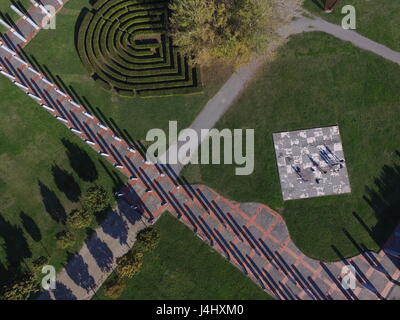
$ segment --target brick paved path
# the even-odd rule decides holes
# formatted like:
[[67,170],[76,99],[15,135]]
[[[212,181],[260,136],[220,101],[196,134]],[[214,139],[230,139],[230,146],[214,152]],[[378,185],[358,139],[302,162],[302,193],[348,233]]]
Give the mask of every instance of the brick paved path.
[[[200,237],[265,290],[278,299],[379,299],[395,297],[399,292],[400,259],[394,257],[400,250],[400,227],[392,236],[379,255],[368,251],[356,257],[333,263],[326,263],[309,258],[302,254],[290,239],[285,223],[280,215],[265,205],[253,203],[238,203],[224,198],[206,186],[180,186],[175,174],[169,167],[156,165],[147,162],[136,148],[117,136],[82,106],[74,101],[14,52],[20,43],[10,35],[0,46],[0,64],[2,73],[39,104],[43,108],[108,160],[130,179],[124,189],[125,199],[118,200],[118,209],[110,213],[104,223],[84,245],[57,277],[58,285],[54,292],[42,294],[41,299],[90,299],[115,266],[115,259],[126,252],[134,242],[137,231],[145,227],[149,221],[155,222],[162,212],[169,210]],[[354,291],[343,289],[340,283],[341,271],[344,265],[353,266],[357,272],[357,287]],[[20,28],[26,30],[27,40],[35,32],[19,21]],[[31,9],[33,17],[41,14]],[[49,0],[43,4],[56,2]],[[129,205],[136,206],[133,210]]]

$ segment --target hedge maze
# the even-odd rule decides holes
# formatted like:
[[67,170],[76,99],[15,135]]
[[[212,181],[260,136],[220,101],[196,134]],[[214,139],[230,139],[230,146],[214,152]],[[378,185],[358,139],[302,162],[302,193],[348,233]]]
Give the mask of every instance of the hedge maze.
[[93,79],[97,81],[104,89],[117,91],[120,95],[131,96],[156,96],[182,94],[198,92],[202,89],[199,69],[189,65],[187,59],[180,55],[178,48],[174,46],[171,38],[167,32],[167,26],[169,13],[168,0],[98,0],[90,11],[86,9],[77,32],[77,48],[81,59]]

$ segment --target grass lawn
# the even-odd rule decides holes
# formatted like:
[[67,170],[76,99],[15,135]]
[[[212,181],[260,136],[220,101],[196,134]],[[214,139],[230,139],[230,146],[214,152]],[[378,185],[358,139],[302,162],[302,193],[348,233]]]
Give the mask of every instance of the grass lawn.
[[[125,281],[125,289],[119,299],[130,300],[164,300],[221,299],[272,299],[255,284],[205,243],[195,236],[193,232],[169,213],[165,213],[156,224],[160,234],[160,243],[154,251],[145,255],[143,262],[143,267],[139,274],[133,278]],[[104,289],[100,289],[94,299],[107,299],[103,294]]]
[[215,68],[201,73],[205,87],[204,93],[192,95],[183,95],[155,98],[127,98],[105,91],[96,83],[89,76],[81,62],[74,43],[74,33],[79,14],[84,7],[91,8],[88,0],[70,0],[58,14],[56,22],[56,30],[42,30],[26,48],[27,55],[34,57],[41,66],[50,71],[53,76],[59,76],[67,86],[72,86],[78,95],[87,101],[86,105],[93,107],[100,116],[104,114],[106,120],[110,120],[109,125],[127,131],[133,139],[138,140],[144,139],[149,129],[158,128],[167,129],[169,120],[177,120],[179,128],[185,128],[189,126],[205,104],[231,74],[229,68],[215,72]]
[[398,24],[400,13],[400,2],[393,0],[365,1],[367,0],[344,0],[339,4],[335,8],[333,13],[327,14],[323,12],[318,4],[322,4],[323,0],[304,0],[304,8],[320,16],[330,22],[340,24],[345,15],[341,13],[341,10],[344,5],[353,5],[356,10],[356,15],[357,23],[355,31],[375,41],[385,45],[394,50],[400,51],[400,27],[399,29]]
[[[205,183],[236,201],[255,201],[265,203],[280,211],[288,225],[292,238],[302,251],[309,256],[326,260],[337,260],[339,255],[350,256],[357,254],[359,250],[346,235],[346,231],[359,243],[375,250],[385,241],[399,220],[400,169],[394,165],[399,164],[399,138],[400,134],[398,89],[400,85],[400,67],[379,57],[322,33],[308,33],[293,37],[280,51],[276,60],[259,72],[258,77],[240,99],[230,109],[218,123],[217,128],[255,128],[255,172],[248,176],[235,176],[233,165],[189,165],[182,174],[192,183]],[[283,202],[281,194],[272,139],[272,133],[277,132],[339,124],[353,193],[346,195]],[[355,212],[370,230],[366,230],[355,217]],[[371,199],[371,206],[364,198]]]
[[[63,229],[63,224],[58,221],[78,205],[81,194],[91,185],[95,183],[104,186],[110,193],[119,183],[117,178],[124,179],[93,151],[63,125],[57,121],[7,79],[3,75],[0,79],[0,242],[0,285],[21,266],[29,266],[32,260],[42,255],[50,258],[49,262],[58,268],[67,260],[67,252],[56,248],[55,235]],[[78,241],[72,250],[80,249],[86,231],[77,232]],[[108,166],[104,170],[103,165]]]

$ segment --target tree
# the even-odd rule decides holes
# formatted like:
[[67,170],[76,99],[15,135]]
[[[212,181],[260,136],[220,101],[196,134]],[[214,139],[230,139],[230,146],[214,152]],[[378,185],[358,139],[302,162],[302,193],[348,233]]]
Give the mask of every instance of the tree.
[[66,249],[74,245],[76,240],[75,237],[73,233],[67,230],[66,230],[59,232],[56,236],[56,241],[57,247],[64,249]]
[[32,293],[38,291],[38,285],[36,277],[33,273],[25,273],[20,276],[11,283],[8,284],[2,287],[1,299],[6,300],[25,300],[29,298]]
[[125,286],[122,279],[119,275],[114,275],[107,283],[106,281],[105,287],[104,296],[108,297],[112,299],[117,299],[122,293],[125,287]]
[[143,254],[139,253],[134,253],[130,250],[128,253],[121,257],[117,259],[117,263],[118,265],[116,269],[117,273],[121,277],[133,278],[136,274],[140,272],[142,266],[142,262],[141,260],[143,256]]
[[72,228],[79,229],[85,228],[90,226],[92,222],[93,218],[93,213],[88,210],[86,210],[82,208],[74,210],[68,215],[66,222],[68,226]]
[[146,253],[155,249],[159,243],[160,237],[158,229],[150,227],[140,231],[137,236],[137,241],[135,245],[135,250],[138,252],[142,253]]
[[228,63],[241,64],[247,62],[251,57],[253,53],[259,53],[269,42],[272,36],[271,0],[171,0],[170,6],[171,12],[169,30],[174,42],[186,56],[191,57],[191,62],[206,65],[216,58]]
[[90,187],[85,194],[82,200],[82,204],[84,209],[90,212],[97,213],[101,212],[108,208],[110,205],[111,200],[109,194],[103,187],[95,185],[95,186]]

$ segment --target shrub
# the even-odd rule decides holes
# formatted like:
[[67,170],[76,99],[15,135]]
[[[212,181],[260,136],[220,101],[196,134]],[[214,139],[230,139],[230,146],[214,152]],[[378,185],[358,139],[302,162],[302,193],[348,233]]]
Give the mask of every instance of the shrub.
[[118,265],[116,269],[118,276],[122,277],[132,278],[141,271],[142,263],[141,259],[143,255],[144,254],[135,254],[131,251],[129,252],[123,256],[117,259],[117,263]]
[[135,245],[135,249],[137,252],[144,253],[154,250],[157,246],[159,242],[160,238],[159,232],[158,229],[150,227],[140,231],[137,236],[137,241]]
[[117,299],[122,293],[125,287],[121,278],[117,275],[118,276],[114,277],[107,282],[104,293],[104,296],[108,297],[112,299]]
[[44,256],[41,256],[36,259],[32,261],[32,264],[35,270],[40,271],[41,271],[42,267],[48,263],[48,258]]
[[82,208],[73,211],[68,215],[66,223],[68,224],[66,225],[72,228],[79,229],[80,229],[88,227],[91,225],[93,218],[93,213],[88,210]]
[[94,213],[98,213],[103,211],[109,207],[111,202],[111,200],[110,196],[106,190],[103,187],[95,185],[97,186],[90,187],[87,191],[83,197],[82,201],[83,209],[90,212]]
[[2,287],[1,299],[6,300],[25,300],[29,298],[32,293],[36,292],[39,288],[36,280],[37,280],[33,273],[25,273],[11,283]]
[[64,249],[66,249],[74,245],[75,241],[75,237],[73,233],[67,230],[63,230],[65,231],[59,232],[56,236],[56,241],[57,247]]

